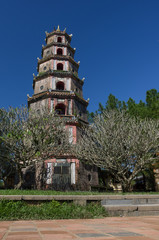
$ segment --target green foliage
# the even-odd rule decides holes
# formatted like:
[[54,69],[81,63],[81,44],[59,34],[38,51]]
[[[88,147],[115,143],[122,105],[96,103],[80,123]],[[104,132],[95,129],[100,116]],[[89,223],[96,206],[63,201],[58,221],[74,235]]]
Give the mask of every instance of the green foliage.
[[144,102],[140,100],[139,103],[135,103],[135,101],[134,100],[130,98],[127,103],[127,108],[128,112],[132,115],[141,117],[142,118],[149,118],[158,119],[159,117],[159,91],[158,93],[156,89],[151,89],[146,92],[146,102]]
[[61,70],[53,70],[53,72],[58,72],[56,73],[60,72],[58,73],[65,73],[69,71]]
[[64,202],[65,203],[60,203],[54,200],[50,202],[40,203],[42,204],[36,205],[30,205],[22,201],[20,201],[14,202],[16,201],[1,200],[0,203],[0,220],[10,220],[31,219],[74,219],[83,218],[81,219],[88,218],[97,218],[104,217],[108,216],[105,210],[101,205],[97,204],[89,204],[86,206],[82,206],[68,203]]
[[0,188],[4,188],[4,184],[3,180],[0,180]]
[[91,123],[93,122],[93,119],[95,115],[92,111],[91,114],[88,110],[87,113],[88,122]]
[[99,102],[99,107],[97,111],[94,113],[88,113],[88,119],[91,119],[91,122],[93,118],[89,118],[93,116],[93,117],[98,114],[102,114],[104,110],[109,110],[107,111],[114,110],[126,110],[130,115],[139,117],[143,119],[146,118],[158,119],[159,117],[159,91],[158,93],[156,89],[151,89],[146,92],[146,98],[145,102],[144,102],[140,100],[139,103],[137,103],[131,98],[129,98],[127,102],[121,101],[117,99],[114,95],[110,94],[106,103],[105,107],[100,103]]
[[124,101],[122,102],[117,99],[114,95],[110,94],[108,97],[108,99],[106,103],[106,109],[109,110],[115,110],[119,109],[120,110],[125,110],[123,109],[127,106],[126,105]]

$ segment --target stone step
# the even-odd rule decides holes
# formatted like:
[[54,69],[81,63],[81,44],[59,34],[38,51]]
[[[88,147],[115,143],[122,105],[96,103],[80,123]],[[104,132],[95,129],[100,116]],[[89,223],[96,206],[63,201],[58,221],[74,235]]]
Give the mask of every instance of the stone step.
[[132,205],[129,204],[125,205],[103,205],[103,206],[107,211],[110,217],[111,216],[159,216],[159,204],[148,204]]
[[127,199],[129,198],[121,199],[103,199],[101,202],[102,205],[133,205],[148,204],[159,204],[159,198],[141,197],[143,198],[137,198]]

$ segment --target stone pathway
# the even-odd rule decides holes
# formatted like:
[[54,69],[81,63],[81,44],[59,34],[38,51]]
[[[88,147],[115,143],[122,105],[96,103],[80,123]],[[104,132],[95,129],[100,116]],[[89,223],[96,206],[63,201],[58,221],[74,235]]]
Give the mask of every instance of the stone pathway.
[[159,240],[159,216],[151,216],[147,217],[111,217],[102,219],[80,220],[48,220],[13,221],[0,221],[0,240],[48,240],[77,239],[94,240],[92,239],[101,240],[103,239],[108,240]]

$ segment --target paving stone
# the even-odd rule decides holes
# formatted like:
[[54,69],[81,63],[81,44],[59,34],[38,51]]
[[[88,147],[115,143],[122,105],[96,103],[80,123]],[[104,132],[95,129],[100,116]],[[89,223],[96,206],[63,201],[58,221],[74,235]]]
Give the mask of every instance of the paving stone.
[[2,236],[1,234],[5,234],[3,240],[66,240],[76,239],[97,240],[141,240],[159,240],[159,217],[149,216],[151,217],[112,217],[100,219],[64,220],[25,221],[5,222],[0,221],[0,229],[5,231],[0,233],[0,240],[2,240]]
[[61,226],[59,225],[54,223],[50,224],[52,223],[43,223],[45,224],[41,223],[39,223],[35,225],[37,226],[35,227],[42,228],[56,228]]
[[0,233],[0,240],[2,239],[5,233]]
[[0,233],[4,233],[3,232],[7,231],[8,228],[4,227],[2,228],[0,228]]
[[[90,233],[95,234],[99,232],[91,230],[85,230],[79,229],[77,230],[70,231],[72,232],[77,235],[77,234],[86,233]],[[106,233],[101,233],[104,234]]]
[[44,227],[40,227],[37,229],[41,232],[42,231],[56,231],[54,230],[59,231],[61,230],[61,227],[48,228]]
[[101,236],[105,237],[110,235],[107,235],[99,233],[80,233],[76,234],[76,235],[82,238],[93,237],[103,237]]
[[145,236],[131,237],[124,237],[126,236],[115,239],[117,240],[151,240],[154,238],[145,237]]
[[23,236],[8,236],[4,239],[7,240],[42,240],[42,238],[41,237],[37,237]]
[[39,236],[40,236],[38,232],[21,232],[17,231],[19,232],[10,232],[9,231],[8,236],[13,236],[17,235],[15,236],[19,235],[24,236],[22,235],[32,236],[33,235],[38,237]]
[[37,231],[37,228],[13,228],[9,230],[14,231],[19,232],[17,231],[24,232],[28,232]]
[[60,230],[62,231],[56,231],[52,230],[54,231],[41,231],[41,234],[67,234],[69,232],[64,231]]
[[113,237],[107,236],[104,236],[100,237],[91,237],[81,238],[77,238],[80,239],[93,240],[120,240],[118,239]]
[[114,236],[144,236],[142,235],[137,233],[131,232],[110,232],[112,233],[107,233]]
[[22,224],[27,225],[31,225],[35,222],[34,221],[22,220],[18,220],[20,221],[15,221],[13,222],[12,220],[12,225],[24,225]]
[[77,237],[67,234],[68,235],[58,234],[56,235],[43,235],[42,239],[45,240],[60,240],[69,239],[69,240],[73,239],[77,239]]

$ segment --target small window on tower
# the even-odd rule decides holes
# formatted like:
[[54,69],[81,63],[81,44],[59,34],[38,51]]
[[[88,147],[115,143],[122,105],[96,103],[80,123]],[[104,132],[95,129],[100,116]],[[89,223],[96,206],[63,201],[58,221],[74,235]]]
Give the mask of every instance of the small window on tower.
[[57,81],[56,88],[58,90],[64,90],[64,83],[60,81],[58,83]]
[[40,90],[43,90],[44,87],[42,86],[44,85],[40,86]]
[[47,68],[48,67],[44,66],[43,70],[46,70]]
[[57,104],[55,108],[55,112],[59,115],[65,115],[65,105],[63,104]]
[[50,51],[48,50],[46,54],[49,55]]
[[58,48],[57,51],[57,55],[62,55],[63,53],[61,48]]
[[62,38],[60,37],[58,37],[57,42],[61,42],[60,43],[62,42]]
[[63,64],[62,63],[58,63],[57,66],[57,70],[63,70]]

